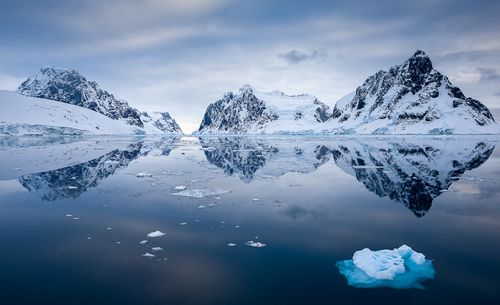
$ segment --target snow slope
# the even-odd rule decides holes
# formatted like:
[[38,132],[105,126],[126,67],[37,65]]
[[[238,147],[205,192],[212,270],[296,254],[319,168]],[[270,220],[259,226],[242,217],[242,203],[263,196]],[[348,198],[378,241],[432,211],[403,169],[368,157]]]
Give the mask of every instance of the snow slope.
[[50,134],[71,135],[94,134],[143,134],[144,130],[140,127],[129,125],[122,121],[112,119],[97,112],[81,107],[73,105],[45,99],[28,97],[9,91],[0,90],[0,135],[17,135],[36,134],[43,135]]
[[402,64],[393,67],[386,71],[380,71],[369,77],[360,87],[337,102],[333,111],[333,120],[329,123],[331,132],[338,134],[482,134],[499,133],[499,129],[489,109],[478,101],[472,98],[467,98],[458,87],[453,86],[449,79],[433,68],[431,60],[424,52],[419,50]]
[[28,96],[48,99],[82,107],[95,111],[115,120],[119,120],[131,125],[143,128],[146,133],[151,134],[178,133],[182,133],[180,127],[170,115],[166,112],[161,113],[157,112],[150,114],[138,110],[128,105],[126,101],[118,100],[114,95],[103,89],[94,81],[90,81],[73,69],[59,69],[48,67],[41,69],[36,73],[31,76],[18,87],[18,93]]
[[199,129],[198,134],[258,134],[287,132],[288,133],[309,133],[316,129],[320,129],[322,123],[328,120],[331,114],[328,106],[322,103],[312,95],[302,95],[290,96],[278,91],[266,93],[256,91],[248,85],[244,85],[237,94],[230,92],[226,93],[222,99],[208,106],[202,122]]

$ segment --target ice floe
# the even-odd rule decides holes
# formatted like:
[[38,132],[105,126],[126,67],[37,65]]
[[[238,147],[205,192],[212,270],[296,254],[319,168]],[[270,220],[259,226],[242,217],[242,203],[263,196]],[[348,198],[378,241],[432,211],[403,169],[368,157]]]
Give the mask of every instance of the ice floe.
[[192,189],[190,190],[186,190],[174,193],[172,193],[172,195],[179,196],[191,197],[196,198],[201,198],[209,196],[215,196],[229,193],[229,191],[225,190],[217,189],[211,190],[213,189]]
[[138,243],[140,244],[144,244],[148,242],[147,240],[143,240]]
[[349,285],[360,288],[367,288],[386,287],[402,289],[415,288],[424,288],[420,282],[434,278],[435,272],[432,261],[426,260],[423,254],[415,251],[409,247],[404,245],[392,250],[387,249],[375,251],[366,248],[355,252],[352,260],[344,260],[336,263],[340,273],[346,277]]
[[228,243],[227,246],[232,247],[234,247],[238,245],[235,243]]
[[163,251],[163,248],[159,247],[152,247],[151,250],[156,252],[159,251]]
[[137,177],[141,178],[148,177],[152,177],[152,174],[151,173],[143,172],[139,172],[141,173],[137,173],[136,176]]
[[152,238],[164,236],[166,234],[162,232],[157,230],[157,231],[152,232],[148,234],[147,235],[147,236]]
[[246,242],[245,245],[252,247],[261,248],[266,246],[266,244],[256,241],[251,240],[251,241]]
[[155,257],[155,255],[147,252],[141,256],[145,257]]

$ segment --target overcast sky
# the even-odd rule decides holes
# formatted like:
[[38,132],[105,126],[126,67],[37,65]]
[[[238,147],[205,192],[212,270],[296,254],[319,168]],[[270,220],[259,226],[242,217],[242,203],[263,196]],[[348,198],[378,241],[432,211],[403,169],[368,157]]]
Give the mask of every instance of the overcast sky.
[[500,1],[459,1],[437,0],[409,1],[358,1],[250,0],[242,1],[220,0],[134,0],[80,1],[49,0],[41,1],[2,1],[0,12],[0,89],[13,90],[27,77],[43,66],[74,68],[91,80],[95,80],[105,89],[139,109],[169,111],[187,133],[197,128],[208,104],[217,100],[227,91],[236,91],[245,83],[260,91],[280,90],[289,94],[310,93],[329,105],[356,88],[371,74],[402,62],[418,48],[429,54],[436,68],[445,74],[469,96],[477,98],[491,108],[500,108]]

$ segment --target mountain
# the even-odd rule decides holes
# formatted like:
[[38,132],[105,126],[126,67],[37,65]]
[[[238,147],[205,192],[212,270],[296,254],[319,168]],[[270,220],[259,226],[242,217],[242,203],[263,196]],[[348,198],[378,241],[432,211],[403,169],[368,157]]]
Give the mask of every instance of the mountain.
[[159,115],[157,113],[147,114],[129,106],[127,102],[116,99],[111,93],[101,89],[99,85],[93,81],[89,81],[75,70],[69,69],[43,68],[30,77],[20,85],[17,91],[21,94],[27,96],[47,99],[74,105],[89,109],[102,114],[112,119],[122,121],[130,125],[136,126],[144,129],[146,133],[181,133],[179,126],[166,112]]
[[467,134],[498,133],[499,129],[490,111],[479,101],[464,95],[460,89],[452,84],[448,78],[435,69],[429,57],[422,51],[418,50],[402,64],[393,67],[386,71],[380,71],[369,77],[360,87],[337,102],[333,111],[331,126],[333,133],[348,134]]
[[495,147],[494,143],[472,139],[439,139],[420,138],[410,140],[395,140],[381,141],[374,139],[370,141],[348,141],[330,146],[334,161],[339,168],[356,178],[360,182],[370,191],[380,197],[386,197],[407,207],[418,217],[423,217],[431,207],[434,199],[449,189],[452,184],[463,176],[465,172],[481,166],[491,155]]
[[144,129],[137,126],[129,125],[122,121],[112,119],[97,112],[81,107],[73,105],[40,98],[27,97],[13,92],[0,90],[0,130],[0,135],[74,135],[97,134],[144,134]]
[[329,120],[331,113],[330,108],[311,95],[302,95],[290,96],[278,91],[267,93],[258,92],[248,85],[244,85],[237,94],[230,92],[226,93],[222,99],[209,105],[197,133],[202,134],[240,134],[291,133],[310,133],[316,128],[321,128],[321,124]]

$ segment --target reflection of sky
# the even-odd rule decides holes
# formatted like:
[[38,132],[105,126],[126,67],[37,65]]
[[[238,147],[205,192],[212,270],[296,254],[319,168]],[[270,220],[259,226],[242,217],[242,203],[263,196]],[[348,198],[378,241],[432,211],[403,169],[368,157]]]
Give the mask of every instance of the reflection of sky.
[[[496,275],[486,271],[498,266],[496,239],[500,238],[498,191],[489,181],[479,185],[489,188],[491,195],[486,197],[456,192],[445,192],[436,199],[429,213],[418,219],[403,206],[367,191],[363,184],[330,162],[307,174],[288,173],[275,179],[256,179],[247,184],[237,176],[225,176],[220,168],[211,166],[196,144],[178,144],[168,157],[154,154],[138,158],[77,198],[46,202],[27,192],[0,193],[0,233],[0,244],[9,245],[10,251],[0,251],[0,262],[11,262],[10,266],[2,265],[2,274],[10,279],[4,289],[12,292],[36,289],[37,285],[27,286],[23,280],[28,278],[41,283],[39,294],[52,292],[54,285],[65,288],[68,293],[81,293],[80,287],[95,289],[108,298],[127,298],[130,303],[169,299],[174,303],[241,303],[245,300],[254,304],[265,299],[271,303],[284,300],[302,303],[313,300],[317,303],[331,303],[331,293],[339,300],[350,300],[354,303],[369,301],[370,295],[349,290],[344,278],[336,271],[335,262],[350,257],[355,250],[367,247],[374,249],[393,248],[406,243],[431,257],[439,273],[435,280],[429,282],[425,295],[407,291],[383,299],[387,304],[399,304],[409,297],[419,297],[428,302],[466,302],[473,295],[477,304],[495,295],[498,281]],[[175,186],[181,184],[194,188],[222,188],[232,192],[217,198],[194,199],[170,196]],[[486,164],[465,174],[497,181],[498,152],[495,151]],[[140,256],[152,246],[160,246],[166,250],[150,261]],[[153,239],[145,246],[138,243],[155,229],[167,233],[163,238]],[[245,242],[256,238],[268,246],[258,249],[242,246]],[[135,174],[143,171],[157,173],[150,178],[137,178]],[[183,175],[162,175],[161,171],[184,171]],[[82,302],[95,303],[91,295],[84,295]],[[215,204],[213,208],[198,209],[199,204]],[[66,214],[78,216],[81,220],[71,220]],[[234,248],[225,246],[230,242],[238,243]],[[166,262],[156,260],[168,257]],[[48,269],[52,277],[47,280]],[[250,198],[260,198],[257,203]]]
[[386,0],[369,3],[362,1],[267,1],[190,0],[178,1],[85,1],[71,2],[58,0],[42,1],[25,0],[4,2],[0,14],[0,69],[0,89],[13,89],[28,75],[46,65],[75,68],[116,95],[129,100],[132,105],[147,110],[169,110],[188,133],[199,125],[206,106],[220,97],[228,90],[236,90],[247,82],[264,91],[281,90],[292,94],[311,93],[329,105],[358,86],[371,74],[401,62],[417,49],[424,49],[431,55],[437,67],[450,77],[451,81],[462,87],[465,94],[478,98],[488,106],[498,108],[498,87],[500,80],[498,1],[402,1]]

